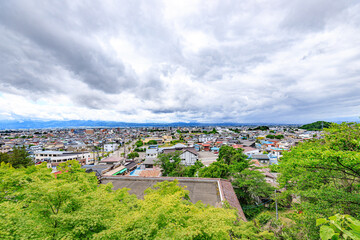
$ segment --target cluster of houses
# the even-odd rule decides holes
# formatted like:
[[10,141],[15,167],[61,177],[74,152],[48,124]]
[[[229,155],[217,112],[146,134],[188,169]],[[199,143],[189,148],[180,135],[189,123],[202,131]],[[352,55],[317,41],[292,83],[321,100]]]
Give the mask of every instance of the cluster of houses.
[[[157,163],[159,155],[178,152],[182,164],[186,166],[194,165],[198,160],[208,165],[215,161],[222,146],[230,146],[236,149],[240,149],[264,175],[267,182],[273,185],[277,184],[277,174],[270,171],[268,165],[277,164],[284,151],[290,151],[292,147],[303,140],[317,137],[317,133],[286,126],[275,126],[270,128],[256,129],[249,127],[200,127],[124,128],[63,129],[0,131],[0,152],[5,153],[10,153],[14,147],[21,147],[26,149],[34,160],[34,165],[44,162],[58,174],[56,166],[69,160],[77,160],[87,172],[94,172],[102,183],[112,182],[115,188],[126,187],[132,188],[135,194],[141,197],[144,189],[160,181],[171,180],[170,178],[162,177],[160,167]],[[194,202],[201,200],[212,205],[216,205],[226,200],[239,210],[239,214],[245,219],[230,182],[218,179],[193,179],[179,178],[181,184],[194,187],[190,192],[191,198]],[[209,197],[205,198],[201,191],[192,191],[199,186],[207,185],[212,190],[207,192]],[[130,157],[130,153],[138,152],[139,157]]]
[[[25,147],[33,158],[35,163],[47,162],[48,167],[55,169],[59,164],[68,160],[76,160],[87,169],[110,169],[107,174],[138,176],[158,176],[162,173],[155,163],[159,154],[180,151],[181,163],[187,166],[192,165],[197,161],[204,161],[208,164],[216,160],[220,148],[225,145],[242,150],[250,158],[262,166],[276,164],[284,151],[288,151],[299,142],[316,136],[316,132],[312,132],[284,126],[276,126],[265,130],[253,129],[249,127],[179,127],[149,128],[114,128],[74,129],[47,129],[8,131],[0,131],[0,152],[11,152],[14,147]],[[143,149],[136,159],[128,159],[127,154],[137,149],[133,143],[140,139],[144,145],[139,147]],[[276,135],[283,135],[282,139],[268,139],[269,134]],[[120,146],[125,146],[121,151]]]

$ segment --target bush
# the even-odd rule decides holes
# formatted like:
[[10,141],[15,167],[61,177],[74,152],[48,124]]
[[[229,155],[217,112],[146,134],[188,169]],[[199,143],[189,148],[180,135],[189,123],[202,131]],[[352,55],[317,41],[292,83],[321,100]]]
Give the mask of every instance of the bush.
[[270,221],[273,217],[269,212],[263,212],[259,214],[256,218],[256,220],[258,220],[261,225],[264,225]]

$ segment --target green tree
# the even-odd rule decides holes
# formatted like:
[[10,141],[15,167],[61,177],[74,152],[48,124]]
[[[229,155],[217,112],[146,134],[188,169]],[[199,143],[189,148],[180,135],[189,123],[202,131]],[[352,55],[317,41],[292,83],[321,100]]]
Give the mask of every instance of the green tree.
[[267,126],[259,126],[257,127],[249,130],[259,130],[264,131],[269,130],[269,127]]
[[149,145],[157,145],[157,141],[155,140],[151,140],[146,143]]
[[269,134],[265,136],[267,137],[266,138],[270,139],[274,139],[275,137],[275,135]]
[[194,165],[190,166],[186,166],[183,171],[183,177],[197,177],[199,174],[199,170],[203,167],[204,167],[203,163],[200,161],[196,161]]
[[143,146],[143,141],[139,140],[135,143],[136,147],[140,147]]
[[203,168],[199,170],[199,177],[210,178],[220,178],[227,179],[230,175],[229,165],[219,161],[211,163],[208,167]]
[[[207,167],[201,168],[199,171],[199,176],[201,177],[230,179],[240,202],[243,205],[252,205],[261,203],[261,199],[270,199],[274,188],[270,184],[265,181],[265,177],[256,167],[251,165],[250,161],[244,153],[242,149],[235,149],[232,147],[224,145],[220,149],[217,161],[212,163]],[[254,217],[250,216],[245,210],[245,214],[249,217]]]
[[158,156],[158,160],[156,162],[157,165],[161,167],[163,176],[184,177],[194,177],[198,172],[204,165],[199,161],[196,161],[194,165],[190,166],[186,166],[181,163],[181,159],[180,157],[181,153],[180,151],[176,151],[176,152],[165,154],[161,154]]
[[285,137],[281,134],[277,135],[268,134],[267,136],[266,134],[266,138],[273,139],[282,139]]
[[158,157],[158,161],[157,159],[156,164],[160,166],[162,171],[162,175],[165,176],[172,176],[176,173],[174,172],[178,172],[181,167],[180,164],[181,161],[180,156],[181,152],[180,151],[176,151],[176,152],[165,154],[160,154]]
[[262,203],[261,199],[268,199],[274,191],[274,187],[273,187],[265,181],[265,175],[258,171],[251,169],[246,169],[241,172],[233,175],[233,184],[235,187],[234,189],[236,193],[241,204],[248,205],[253,205]]
[[290,152],[284,154],[279,166],[280,178],[281,185],[293,191],[303,199],[301,200],[307,203],[302,205],[319,213],[329,216],[337,213],[341,213],[359,216],[360,210],[360,171],[360,124],[352,123],[344,123],[339,125],[335,124],[330,128],[325,130],[325,134],[323,139],[304,142]]
[[322,139],[316,139],[302,143],[288,152],[282,157],[278,168],[280,175],[279,181],[282,187],[286,187],[287,191],[299,197],[299,203],[292,206],[304,212],[306,222],[306,226],[301,230],[306,232],[308,238],[319,238],[319,227],[314,226],[316,218],[326,217],[334,215],[338,213],[343,214],[348,214],[354,217],[360,217],[360,143],[360,124],[354,123],[343,123],[341,124],[333,124],[329,129],[324,129],[324,133]]
[[212,131],[209,132],[209,134],[217,134],[218,133],[216,129],[214,128],[213,127]]
[[139,157],[139,156],[138,152],[132,152],[128,154],[127,157],[129,159],[133,159],[137,157]]
[[135,148],[134,151],[137,152],[144,152],[147,150],[144,148]]
[[29,166],[34,165],[34,162],[33,162],[25,148],[26,147],[14,147],[12,152],[11,152],[8,154],[4,153],[0,153],[0,162],[10,163],[14,168],[25,167]]
[[276,137],[274,138],[279,139],[283,139],[284,137],[284,135],[280,134],[274,136]]
[[322,128],[327,128],[331,127],[331,122],[322,121],[318,121],[313,123],[312,123],[301,126],[300,129],[305,129],[311,131],[316,131],[324,129]]
[[217,161],[220,161],[228,165],[230,165],[236,163],[243,163],[244,165],[244,169],[249,166],[249,160],[247,160],[247,156],[244,154],[243,153],[243,149],[236,149],[230,146],[225,145],[220,148],[218,157]]
[[0,164],[0,194],[0,239],[7,239],[241,239],[268,239],[272,237],[270,233],[262,231],[251,222],[247,223],[237,220],[236,210],[206,206],[200,202],[194,204],[190,202],[188,192],[184,187],[180,187],[177,181],[160,183],[145,191],[144,199],[139,199],[134,195],[130,195],[127,189],[112,190],[112,184],[98,185],[96,176],[92,173],[85,173],[77,161],[69,161],[58,166],[62,174],[53,175],[45,164],[16,169],[5,163]]

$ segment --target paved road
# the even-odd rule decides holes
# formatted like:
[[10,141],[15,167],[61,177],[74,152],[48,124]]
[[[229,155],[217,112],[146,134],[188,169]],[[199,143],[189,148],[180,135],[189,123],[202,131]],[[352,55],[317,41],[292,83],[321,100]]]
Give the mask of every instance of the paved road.
[[[126,152],[126,155],[132,151],[134,149],[136,140],[133,141],[129,144],[127,144],[125,145],[126,149],[125,154]],[[124,153],[124,146],[121,147],[117,150],[113,152],[115,153],[111,154],[118,157],[121,157],[121,154]],[[129,147],[131,148],[129,152]]]
[[198,151],[199,156],[199,160],[201,160],[201,161],[205,166],[209,166],[212,162],[215,162],[218,156],[218,155],[211,152],[204,151],[200,151],[199,153]]

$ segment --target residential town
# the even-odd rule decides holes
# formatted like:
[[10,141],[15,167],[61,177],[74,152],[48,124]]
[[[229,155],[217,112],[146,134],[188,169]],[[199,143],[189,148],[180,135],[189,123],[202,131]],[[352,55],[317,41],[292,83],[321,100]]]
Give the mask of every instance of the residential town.
[[[25,148],[33,159],[35,164],[46,162],[48,167],[56,173],[58,164],[71,160],[76,160],[89,172],[96,172],[97,177],[115,175],[161,177],[161,170],[156,163],[159,154],[165,154],[177,151],[181,152],[181,164],[188,166],[194,165],[197,160],[207,166],[216,161],[220,148],[225,145],[242,150],[255,165],[264,168],[269,182],[275,183],[275,176],[269,172],[267,166],[277,164],[284,151],[289,151],[300,142],[308,139],[317,138],[317,132],[288,126],[258,127],[243,126],[239,127],[215,127],[188,127],[112,128],[62,129],[10,130],[1,131],[0,148],[1,153],[10,153],[15,148]],[[132,158],[132,153],[136,153]]]

